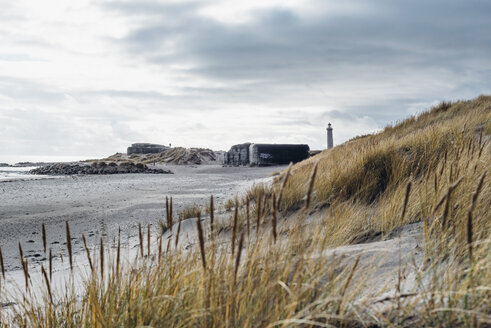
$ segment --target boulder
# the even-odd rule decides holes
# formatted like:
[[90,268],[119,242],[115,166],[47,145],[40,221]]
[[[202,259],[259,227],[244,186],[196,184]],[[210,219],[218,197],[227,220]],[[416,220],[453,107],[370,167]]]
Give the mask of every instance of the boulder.
[[135,164],[130,162],[121,162],[118,167],[114,162],[108,165],[104,162],[95,162],[89,165],[76,163],[57,163],[40,167],[29,171],[30,174],[45,175],[84,175],[97,174],[101,175],[110,174],[146,173],[149,174],[170,174],[174,173],[169,170],[158,169],[150,168],[146,165],[142,163]]

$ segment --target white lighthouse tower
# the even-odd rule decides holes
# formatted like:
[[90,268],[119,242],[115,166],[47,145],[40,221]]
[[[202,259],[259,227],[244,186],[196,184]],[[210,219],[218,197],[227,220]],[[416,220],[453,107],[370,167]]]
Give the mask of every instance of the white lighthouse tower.
[[327,132],[327,149],[329,149],[333,148],[333,128],[331,127],[331,123],[328,123]]

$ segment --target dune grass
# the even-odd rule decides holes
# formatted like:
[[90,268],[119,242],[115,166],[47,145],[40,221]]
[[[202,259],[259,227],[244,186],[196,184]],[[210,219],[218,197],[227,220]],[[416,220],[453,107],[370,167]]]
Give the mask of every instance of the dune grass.
[[[299,209],[304,205],[310,175],[314,164],[318,162],[318,173],[314,188],[314,207],[328,206],[333,215],[333,234],[332,245],[341,245],[357,239],[357,235],[370,231],[388,233],[402,224],[435,218],[440,219],[442,207],[433,213],[433,207],[448,191],[450,185],[462,178],[461,182],[452,196],[454,206],[447,215],[452,223],[459,224],[465,219],[470,195],[481,177],[487,170],[490,164],[491,96],[482,96],[472,101],[463,101],[452,104],[444,102],[428,111],[386,128],[382,132],[353,140],[298,164],[293,167],[291,176],[283,192],[281,208],[287,212]],[[475,209],[482,233],[487,233],[485,222],[489,217],[489,202],[491,195],[488,176]],[[401,209],[401,203],[406,185],[410,181],[413,186],[411,201],[404,222],[397,222],[396,218]],[[284,175],[280,175],[269,192],[279,193]]]
[[[491,97],[482,96],[474,100],[442,104],[422,114],[389,127],[377,134],[358,138],[295,165],[281,174],[271,186],[261,185],[252,188],[240,203],[235,201],[230,221],[231,232],[227,234],[212,233],[205,222],[195,219],[198,233],[195,245],[187,250],[175,246],[177,241],[163,251],[161,238],[147,255],[125,265],[101,243],[99,260],[94,262],[91,275],[84,279],[84,289],[79,295],[68,287],[63,295],[52,295],[50,279],[44,270],[44,293],[35,296],[30,288],[15,309],[14,323],[1,321],[1,326],[42,327],[132,327],[141,326],[164,327],[274,327],[278,326],[417,327],[487,326],[491,324],[491,264],[490,176],[491,150],[489,138],[491,121]],[[403,293],[400,286],[405,271],[401,263],[392,295],[363,297],[374,265],[358,257],[325,256],[325,251],[334,246],[356,243],[377,234],[386,239],[410,222],[421,222],[423,229],[423,262],[417,265],[414,291]]]

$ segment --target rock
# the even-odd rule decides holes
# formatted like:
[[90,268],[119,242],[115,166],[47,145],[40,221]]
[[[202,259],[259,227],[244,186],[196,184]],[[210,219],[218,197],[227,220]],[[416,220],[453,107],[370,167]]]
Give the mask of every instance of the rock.
[[142,163],[123,162],[118,165],[114,162],[109,164],[109,165],[102,161],[101,161],[90,164],[70,163],[57,163],[40,167],[29,171],[30,174],[49,175],[79,175],[100,174],[98,175],[115,174],[140,173],[163,174],[170,174],[174,173],[169,170],[158,169],[150,168],[146,165]]

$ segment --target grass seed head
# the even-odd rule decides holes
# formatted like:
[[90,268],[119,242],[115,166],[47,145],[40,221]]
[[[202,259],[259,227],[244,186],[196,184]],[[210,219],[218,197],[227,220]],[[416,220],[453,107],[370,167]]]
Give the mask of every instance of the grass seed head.
[[[90,251],[87,244],[86,238],[84,234],[82,234],[82,238],[84,246],[86,253],[90,268],[92,273],[94,272],[94,269],[91,257]],[[51,257],[51,248],[50,250],[50,259]],[[51,277],[51,272],[50,275]],[[51,266],[50,267],[51,269]]]
[[5,279],[5,270],[3,256],[1,246],[0,248],[0,263],[1,271],[4,281]]
[[203,270],[207,271],[206,270],[206,258],[204,240],[204,235],[202,226],[201,221],[201,217],[200,213],[198,213],[197,220],[197,228],[198,232],[199,244],[202,262]]
[[66,225],[66,240],[69,258],[70,268],[70,269],[73,273],[73,256],[71,238],[70,229],[68,221],[65,221]]
[[44,253],[46,254],[47,250],[47,239],[45,223],[43,223],[42,226],[42,237]]

